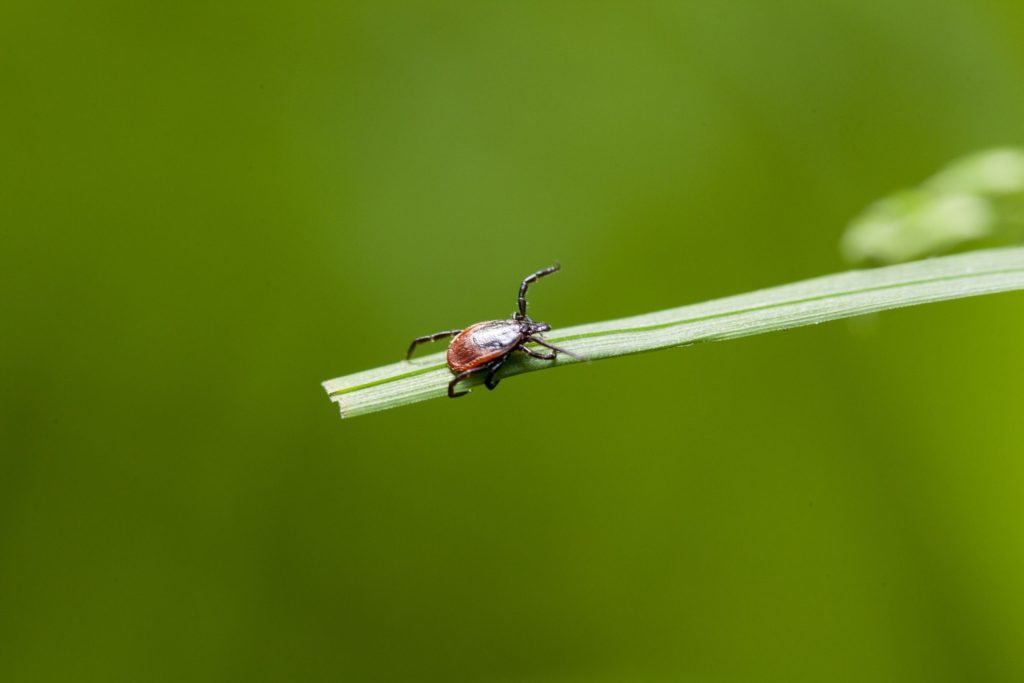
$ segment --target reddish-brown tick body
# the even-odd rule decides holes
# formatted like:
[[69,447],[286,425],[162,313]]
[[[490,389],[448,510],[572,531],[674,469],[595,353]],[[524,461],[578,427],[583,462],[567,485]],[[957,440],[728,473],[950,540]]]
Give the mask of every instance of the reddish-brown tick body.
[[523,329],[525,325],[514,320],[496,320],[477,323],[467,328],[454,337],[447,350],[447,362],[452,372],[457,374],[480,366],[508,353],[521,344],[529,332],[529,328]]
[[[455,392],[459,382],[477,373],[488,372],[484,384],[489,390],[494,389],[499,381],[495,375],[512,353],[517,350],[538,359],[553,361],[560,352],[579,360],[586,360],[569,351],[558,347],[546,341],[539,335],[552,329],[547,323],[533,321],[527,314],[526,294],[528,286],[540,278],[560,270],[558,264],[536,272],[524,279],[520,287],[518,301],[518,310],[511,319],[480,322],[464,329],[449,330],[413,339],[405,357],[409,360],[418,344],[454,336],[447,351],[447,364],[455,376],[448,385],[448,396],[453,398],[465,395],[468,391]],[[533,343],[549,349],[549,354],[529,348],[526,343]]]

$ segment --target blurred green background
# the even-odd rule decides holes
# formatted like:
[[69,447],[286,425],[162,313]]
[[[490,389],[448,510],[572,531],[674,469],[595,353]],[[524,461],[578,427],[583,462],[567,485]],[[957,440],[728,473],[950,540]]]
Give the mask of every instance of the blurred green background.
[[563,326],[671,307],[844,269],[837,247],[844,224],[871,202],[976,149],[1024,142],[1024,5],[1019,0],[568,3],[4,2],[0,7],[0,681],[1019,681],[1024,679],[1024,424],[1021,399],[1024,338],[1020,292],[911,309],[872,318],[508,379],[499,389],[341,422],[318,382],[399,359],[411,337],[510,313],[522,276],[559,258],[564,271],[531,290],[536,317]]

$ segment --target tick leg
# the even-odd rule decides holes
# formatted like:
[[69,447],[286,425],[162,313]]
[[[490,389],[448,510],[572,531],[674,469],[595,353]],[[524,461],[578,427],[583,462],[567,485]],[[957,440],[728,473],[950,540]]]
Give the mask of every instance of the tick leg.
[[563,348],[558,347],[540,338],[530,336],[532,337],[527,337],[525,341],[529,341],[534,342],[540,345],[553,350],[556,354],[563,353],[581,362],[587,362],[587,359]]
[[455,376],[450,382],[448,386],[448,397],[453,398],[460,397],[471,392],[468,390],[457,392],[454,391],[456,385],[461,381],[473,375],[484,371],[490,369],[490,365],[482,365],[462,372]]
[[462,330],[459,329],[455,330],[449,330],[425,336],[419,337],[413,340],[408,349],[406,358],[407,360],[411,359],[413,352],[418,345],[423,343],[435,341],[442,338],[459,334]]
[[521,350],[532,357],[544,360],[553,360],[557,357],[557,353],[553,352],[548,354],[541,353],[531,349],[524,345],[517,348]]
[[496,388],[500,380],[495,379],[495,375],[508,358],[508,354],[507,354],[499,358],[489,364],[490,371],[485,379],[485,385],[488,390],[492,390]]
[[527,306],[526,295],[529,285],[536,281],[540,278],[558,271],[561,265],[557,263],[555,265],[538,271],[524,279],[519,290],[518,302],[520,315],[525,319],[527,316]]

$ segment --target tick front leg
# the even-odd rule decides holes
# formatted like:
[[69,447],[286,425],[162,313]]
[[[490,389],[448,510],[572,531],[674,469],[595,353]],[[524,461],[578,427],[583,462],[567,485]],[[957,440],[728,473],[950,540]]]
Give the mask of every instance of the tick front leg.
[[518,298],[519,312],[521,318],[527,318],[527,303],[526,296],[529,285],[535,282],[540,278],[556,272],[560,269],[560,264],[557,263],[554,265],[536,272],[524,279],[521,285]]
[[529,348],[524,345],[519,347],[523,352],[535,358],[543,360],[554,360],[557,356],[557,352],[552,352],[547,354],[536,351]]
[[406,358],[407,360],[411,359],[413,352],[418,345],[423,343],[435,341],[442,338],[457,335],[463,330],[457,329],[455,330],[449,330],[425,336],[419,337],[413,340],[408,349]]
[[456,375],[450,382],[448,386],[448,398],[456,398],[470,393],[469,390],[459,392],[455,392],[454,389],[459,382],[473,375],[490,369],[490,365],[482,365],[462,372]]
[[554,345],[540,338],[531,336],[532,337],[527,337],[526,341],[534,342],[540,345],[552,350],[556,355],[560,353],[566,354],[570,357],[582,362],[588,362],[588,359],[578,355],[566,349]]

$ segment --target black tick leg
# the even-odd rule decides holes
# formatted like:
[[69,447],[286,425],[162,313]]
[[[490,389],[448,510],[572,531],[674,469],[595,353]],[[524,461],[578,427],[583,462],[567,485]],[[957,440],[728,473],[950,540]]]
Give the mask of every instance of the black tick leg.
[[527,337],[525,341],[535,342],[535,343],[553,350],[556,354],[563,353],[581,362],[587,362],[587,359],[563,348],[558,347],[540,338],[530,336],[532,337]]
[[495,375],[508,358],[508,353],[491,362],[489,365],[490,370],[485,379],[485,385],[488,390],[492,390],[496,388],[500,380],[495,379]]
[[458,392],[454,391],[456,385],[461,381],[473,375],[490,369],[490,365],[483,365],[469,369],[458,374],[451,380],[448,386],[448,398],[456,398],[470,393],[469,390]]
[[561,265],[557,263],[555,265],[536,272],[524,279],[521,285],[518,298],[519,316],[522,318],[527,318],[527,303],[526,296],[529,285],[536,281],[540,278],[558,271]]
[[416,347],[420,344],[437,340],[449,336],[453,336],[459,334],[462,330],[458,329],[456,330],[449,330],[429,335],[419,337],[413,340],[408,349],[406,359],[410,360]]
[[557,352],[552,352],[547,354],[536,351],[529,348],[524,345],[517,347],[527,354],[535,358],[543,360],[554,360],[557,356]]

